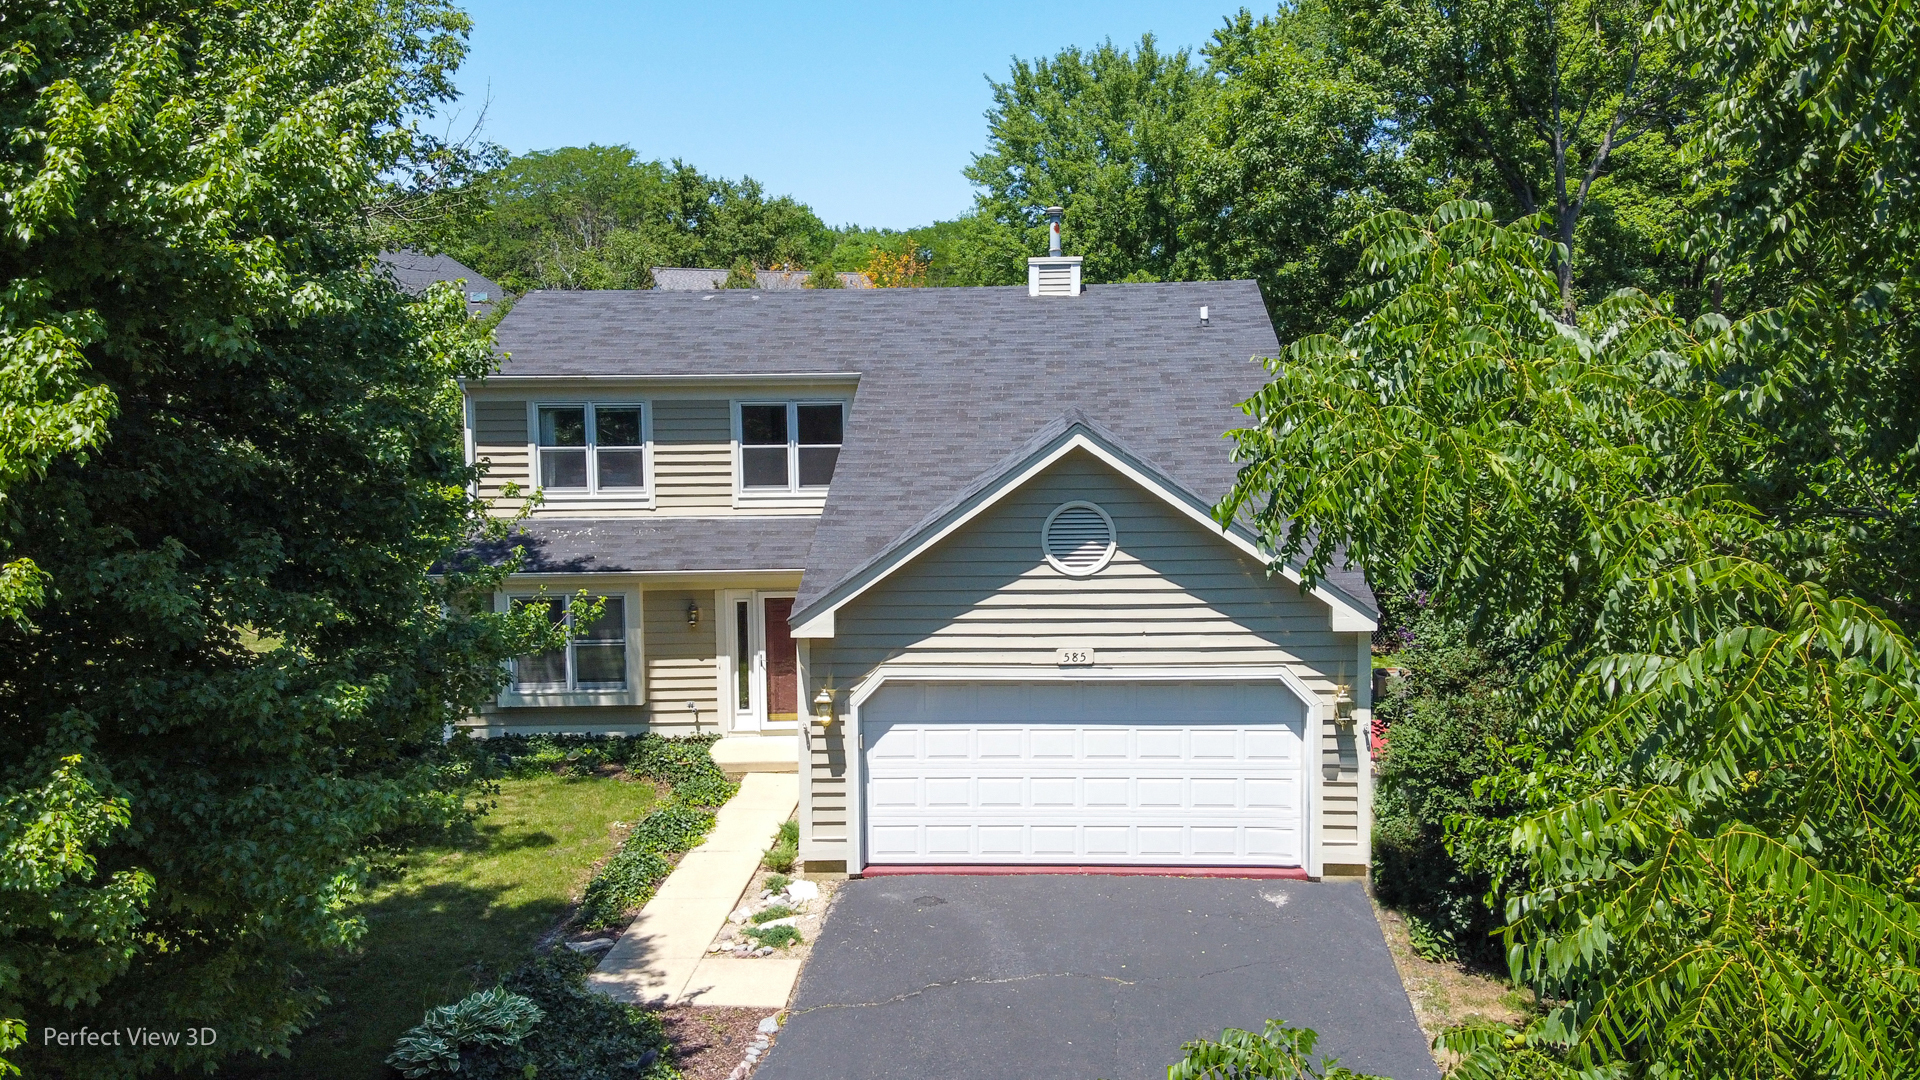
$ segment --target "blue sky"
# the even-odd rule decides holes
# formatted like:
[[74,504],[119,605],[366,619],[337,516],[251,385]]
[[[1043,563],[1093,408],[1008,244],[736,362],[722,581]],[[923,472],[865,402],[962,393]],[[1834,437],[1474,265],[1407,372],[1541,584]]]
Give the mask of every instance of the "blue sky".
[[1092,46],[1107,37],[1128,45],[1150,31],[1163,48],[1202,45],[1240,0],[1000,2],[894,4],[700,3],[531,2],[467,0],[475,25],[454,122],[462,133],[489,99],[482,136],[515,152],[597,142],[629,144],[648,158],[682,158],[709,174],[753,177],[812,206],[827,223],[903,228],[957,215],[971,205],[972,193],[960,172],[984,146],[990,91],[983,76],[1005,77],[1011,56],[1047,56],[1068,45]]

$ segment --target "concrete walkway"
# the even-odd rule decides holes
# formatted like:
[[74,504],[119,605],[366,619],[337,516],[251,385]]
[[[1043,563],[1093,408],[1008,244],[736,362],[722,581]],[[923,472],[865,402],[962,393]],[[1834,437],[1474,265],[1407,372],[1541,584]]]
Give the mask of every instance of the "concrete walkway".
[[794,773],[748,772],[738,793],[719,810],[715,826],[703,843],[688,852],[589,977],[590,984],[617,1000],[654,1007],[685,1003],[747,1007],[784,1008],[799,973],[800,961],[769,957],[749,960],[709,958],[707,949],[734,909],[781,825],[797,807],[798,779]]

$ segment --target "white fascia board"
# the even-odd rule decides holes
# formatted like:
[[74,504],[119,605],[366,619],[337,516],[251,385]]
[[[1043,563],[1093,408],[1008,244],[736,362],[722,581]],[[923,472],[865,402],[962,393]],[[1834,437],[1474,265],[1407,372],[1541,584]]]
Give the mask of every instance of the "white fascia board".
[[789,633],[793,639],[830,639],[835,637],[835,608],[830,608],[802,624],[790,628]]
[[[1277,566],[1289,581],[1299,586],[1303,578],[1295,568],[1277,561],[1238,528],[1223,528],[1198,501],[1168,486],[1124,456],[1091,437],[1083,428],[1021,469],[1010,473],[954,518],[878,566],[803,625],[811,625],[859,596],[983,513],[1073,450],[1085,450],[1155,495],[1199,525],[1265,565]],[[1332,629],[1337,632],[1370,632],[1378,626],[1375,620],[1325,584],[1310,589],[1311,595],[1330,606]]]

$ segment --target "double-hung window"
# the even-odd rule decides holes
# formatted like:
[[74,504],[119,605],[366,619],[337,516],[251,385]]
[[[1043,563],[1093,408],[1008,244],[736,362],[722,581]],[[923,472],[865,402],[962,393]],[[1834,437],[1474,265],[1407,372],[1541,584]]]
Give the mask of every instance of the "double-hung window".
[[586,493],[639,493],[647,489],[645,408],[640,404],[620,403],[537,405],[538,471],[540,486],[548,491]]
[[841,402],[751,402],[739,404],[741,491],[748,493],[775,493],[825,489],[831,480],[842,443],[846,405]]
[[611,596],[594,598],[604,603],[600,618],[581,628],[575,628],[574,615],[565,599],[547,596],[514,596],[511,601],[516,611],[532,605],[544,606],[550,619],[574,631],[572,639],[565,648],[515,657],[513,664],[513,690],[519,693],[625,689],[627,685],[626,627],[623,597]]

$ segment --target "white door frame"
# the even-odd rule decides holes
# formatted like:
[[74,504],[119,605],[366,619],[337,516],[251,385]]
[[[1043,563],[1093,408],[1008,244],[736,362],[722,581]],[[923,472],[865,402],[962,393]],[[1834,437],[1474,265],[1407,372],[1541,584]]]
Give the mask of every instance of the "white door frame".
[[862,874],[866,864],[866,742],[861,712],[863,704],[889,682],[1192,682],[1197,681],[1280,682],[1303,704],[1305,715],[1302,768],[1304,785],[1301,813],[1303,869],[1316,880],[1322,876],[1322,856],[1316,824],[1320,783],[1319,750],[1323,720],[1322,701],[1295,672],[1281,666],[1082,669],[1078,668],[1004,667],[971,669],[881,664],[850,693],[846,736],[854,743],[848,749],[848,873]]
[[[794,598],[793,590],[740,590],[721,590],[717,622],[718,648],[722,669],[721,702],[728,732],[797,731],[798,722],[772,723],[767,720],[768,697],[765,610],[764,602],[769,599]],[[743,710],[738,701],[739,647],[738,604],[747,604],[748,706]],[[797,712],[805,713],[805,703],[799,701]]]

